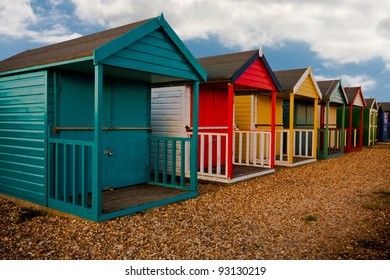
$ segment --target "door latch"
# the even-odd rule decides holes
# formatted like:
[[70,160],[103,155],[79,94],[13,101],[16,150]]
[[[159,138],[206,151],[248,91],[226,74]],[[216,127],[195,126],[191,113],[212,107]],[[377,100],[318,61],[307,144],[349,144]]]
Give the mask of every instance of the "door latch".
[[104,155],[113,156],[113,151],[111,150],[105,150],[104,153]]

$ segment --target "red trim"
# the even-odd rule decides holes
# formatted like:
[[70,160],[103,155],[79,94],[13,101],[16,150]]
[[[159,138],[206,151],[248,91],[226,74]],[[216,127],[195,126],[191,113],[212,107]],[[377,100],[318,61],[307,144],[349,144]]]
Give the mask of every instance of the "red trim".
[[360,127],[359,144],[359,148],[361,151],[363,144],[363,131],[364,115],[364,108],[366,107],[361,107],[361,114]]
[[352,103],[349,107],[349,124],[348,128],[347,143],[346,152],[350,152],[352,149],[352,130],[353,124],[352,115],[353,107]]
[[232,178],[232,174],[233,174],[232,170],[233,166],[233,141],[232,141],[234,136],[233,129],[233,125],[234,121],[233,117],[234,107],[234,85],[229,83],[228,88],[228,111],[227,115],[228,125],[228,154],[227,161],[228,159],[227,166],[229,167],[228,172],[228,179]]
[[277,89],[271,75],[268,70],[260,59],[258,59],[253,62],[251,66],[247,68],[245,72],[243,72],[239,78],[233,83],[236,85],[248,86],[253,88],[276,91]]

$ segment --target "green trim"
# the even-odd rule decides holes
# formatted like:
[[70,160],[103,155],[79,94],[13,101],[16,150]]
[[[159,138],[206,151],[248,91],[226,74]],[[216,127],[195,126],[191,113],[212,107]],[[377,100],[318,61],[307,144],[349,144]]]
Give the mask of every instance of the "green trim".
[[53,67],[82,62],[90,60],[92,61],[93,60],[93,56],[87,56],[85,57],[58,62],[34,66],[23,68],[18,69],[4,72],[0,72],[0,77],[10,75],[17,74],[25,72],[30,72],[34,71],[41,70]]
[[94,63],[96,64],[100,62],[129,45],[142,38],[147,34],[152,32],[160,27],[159,21],[155,18],[142,25],[107,43],[94,50]]
[[[176,76],[191,79],[206,81],[207,79],[207,73],[180,39],[164,18],[163,13],[160,16],[155,18],[140,26],[109,42],[94,50],[94,62],[95,64],[103,62],[103,61],[124,48],[139,40],[145,36],[160,28],[167,34],[170,39],[183,55],[187,61],[195,71],[197,75],[184,74],[179,72],[174,75]],[[147,69],[138,69],[136,70],[147,71]],[[119,66],[126,68],[125,64]],[[165,73],[157,73],[161,75]]]
[[103,126],[102,118],[103,104],[103,66],[98,63],[95,67],[95,97],[94,104],[94,139],[92,167],[92,205],[93,215],[98,219],[102,212],[102,171],[101,173],[102,161],[101,151],[102,143],[102,134],[99,128]]
[[198,157],[198,123],[199,101],[199,85],[200,84],[198,81],[193,83],[193,102],[192,106],[193,106],[192,110],[193,114],[192,119],[192,124],[193,128],[192,132],[190,156],[191,161],[190,164],[190,184],[191,190],[192,190],[196,192],[198,191],[197,179]]
[[343,155],[344,151],[345,135],[345,104],[343,104],[342,108],[342,112],[341,129],[342,129],[341,132],[341,136],[340,151]]
[[163,14],[161,14],[160,18],[159,16],[159,21],[162,26],[163,29],[178,48],[185,56],[186,58],[196,71],[199,75],[201,81],[206,81],[207,79],[207,74],[206,70],[202,67],[198,61],[192,54],[177,35],[175,32],[164,19]]

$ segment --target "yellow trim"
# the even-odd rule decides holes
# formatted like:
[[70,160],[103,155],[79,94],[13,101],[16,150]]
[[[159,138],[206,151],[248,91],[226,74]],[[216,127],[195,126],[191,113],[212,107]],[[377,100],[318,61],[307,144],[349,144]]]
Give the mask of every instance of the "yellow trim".
[[314,100],[314,116],[313,123],[314,121],[313,142],[313,150],[312,154],[313,158],[317,158],[317,145],[318,129],[317,131],[318,126],[318,122],[317,117],[318,119],[318,114],[316,113],[318,110],[318,98],[317,98],[315,99]]
[[293,164],[293,152],[294,144],[293,146],[294,132],[294,93],[291,92],[290,95],[290,106],[289,129],[289,158],[288,160],[289,164]]

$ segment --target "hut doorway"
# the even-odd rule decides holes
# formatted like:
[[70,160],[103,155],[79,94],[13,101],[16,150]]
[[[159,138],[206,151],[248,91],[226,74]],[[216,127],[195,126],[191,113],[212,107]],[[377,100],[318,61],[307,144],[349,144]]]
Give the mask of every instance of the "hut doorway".
[[147,159],[148,139],[150,128],[149,111],[148,101],[150,93],[149,85],[142,83],[119,79],[113,79],[107,81],[104,92],[105,116],[103,131],[103,145],[104,149],[103,164],[103,168],[106,172],[103,173],[103,188],[108,189],[140,184],[147,183]]

